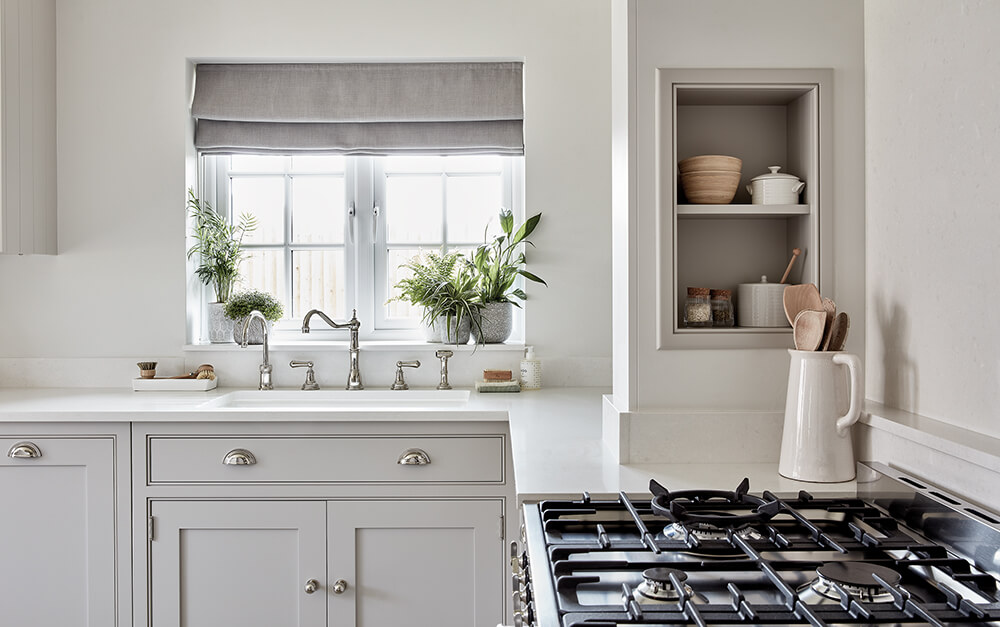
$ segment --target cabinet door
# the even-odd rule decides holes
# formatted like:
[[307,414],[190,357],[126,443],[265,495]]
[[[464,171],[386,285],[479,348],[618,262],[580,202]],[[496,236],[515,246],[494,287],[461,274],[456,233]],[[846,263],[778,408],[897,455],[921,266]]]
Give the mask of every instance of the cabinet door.
[[[111,438],[54,438],[40,437],[26,441],[0,437],[0,560],[0,624],[21,626],[104,627],[117,625],[116,610],[116,520],[114,443]],[[30,451],[40,453],[39,457],[17,457]]]
[[380,627],[409,624],[442,627],[494,626],[504,621],[503,543],[500,536],[502,505],[500,500],[329,502],[329,578],[332,583],[342,579],[348,585],[340,595],[332,587],[329,596],[330,624],[340,627]]
[[[326,622],[325,588],[326,583],[326,502],[262,501],[153,501],[151,505],[154,528],[150,551],[150,614],[152,627],[217,627],[221,625],[322,627]],[[310,579],[318,581],[318,589],[310,594],[305,589]]]

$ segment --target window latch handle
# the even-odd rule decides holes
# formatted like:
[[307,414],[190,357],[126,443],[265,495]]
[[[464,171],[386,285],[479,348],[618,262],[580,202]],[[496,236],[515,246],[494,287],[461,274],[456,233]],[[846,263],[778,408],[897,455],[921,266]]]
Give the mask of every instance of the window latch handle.
[[348,216],[348,233],[349,243],[353,245],[355,242],[355,233],[356,211],[355,201],[350,201],[347,214]]
[[380,207],[376,201],[373,206],[372,231],[372,242],[374,243],[377,239],[378,225],[379,221]]

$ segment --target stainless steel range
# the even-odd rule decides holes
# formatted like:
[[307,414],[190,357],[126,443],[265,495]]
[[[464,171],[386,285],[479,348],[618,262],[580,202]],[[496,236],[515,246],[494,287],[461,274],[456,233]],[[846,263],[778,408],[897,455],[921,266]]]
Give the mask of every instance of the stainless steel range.
[[593,500],[586,493],[576,500],[551,500],[524,506],[524,552],[514,557],[516,623],[546,627],[607,627],[619,625],[908,625],[1000,624],[1000,522],[991,515],[881,464],[859,464],[857,496],[825,499],[804,492],[785,498],[768,492],[753,494],[746,480],[733,491],[671,491],[651,480],[648,496],[621,495],[615,500]]

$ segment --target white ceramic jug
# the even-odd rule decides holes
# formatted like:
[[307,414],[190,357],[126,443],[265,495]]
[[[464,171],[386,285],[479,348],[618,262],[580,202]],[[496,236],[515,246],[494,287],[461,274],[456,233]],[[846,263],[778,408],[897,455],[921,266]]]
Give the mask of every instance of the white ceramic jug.
[[855,466],[850,428],[860,417],[864,393],[861,360],[855,355],[841,352],[789,350],[791,357],[779,467],[779,474],[792,479],[814,482],[838,482],[852,480],[855,476]]

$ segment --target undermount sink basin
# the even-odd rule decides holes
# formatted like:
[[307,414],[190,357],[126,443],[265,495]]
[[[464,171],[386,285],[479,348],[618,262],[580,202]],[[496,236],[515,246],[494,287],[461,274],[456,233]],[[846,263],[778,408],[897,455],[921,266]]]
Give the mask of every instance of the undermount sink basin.
[[418,407],[427,407],[462,404],[468,401],[470,394],[469,390],[319,390],[313,391],[291,390],[273,390],[269,391],[244,390],[227,393],[203,404],[201,408],[233,408],[250,409],[254,408],[275,409],[294,409],[301,408],[316,409],[367,408],[390,407],[395,408]]

